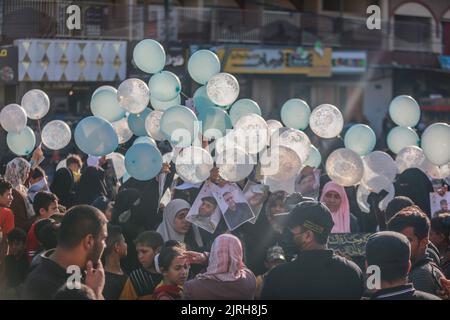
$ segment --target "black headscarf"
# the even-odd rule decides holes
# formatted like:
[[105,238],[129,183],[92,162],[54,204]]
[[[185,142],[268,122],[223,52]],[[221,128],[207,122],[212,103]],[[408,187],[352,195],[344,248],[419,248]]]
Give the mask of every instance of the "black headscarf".
[[51,192],[57,195],[60,204],[68,208],[74,205],[75,201],[74,182],[73,176],[70,170],[66,168],[61,168],[56,171],[53,181],[50,187]]
[[98,197],[107,195],[106,189],[105,176],[104,170],[100,168],[90,166],[86,169],[85,173],[81,175],[80,181],[77,188],[76,201],[77,204],[92,204]]
[[394,185],[395,187],[395,196],[405,196],[409,198],[417,205],[430,217],[430,192],[433,192],[433,187],[431,182],[426,174],[419,169],[415,168],[409,168],[399,175]]

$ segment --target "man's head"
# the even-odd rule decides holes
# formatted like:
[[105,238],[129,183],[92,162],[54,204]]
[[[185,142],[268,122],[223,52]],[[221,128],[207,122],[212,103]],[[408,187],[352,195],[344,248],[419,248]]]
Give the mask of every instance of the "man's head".
[[430,241],[439,249],[445,252],[450,244],[450,214],[446,213],[443,213],[431,219]]
[[413,263],[424,256],[429,242],[430,221],[426,215],[419,207],[414,205],[403,209],[392,217],[387,224],[388,230],[401,233],[407,237],[410,242],[411,248],[411,260]]
[[66,159],[66,164],[67,168],[71,170],[73,174],[74,173],[80,173],[83,163],[80,156],[75,154],[70,154]]
[[35,195],[33,203],[33,208],[36,215],[40,218],[44,219],[48,218],[54,214],[59,212],[58,209],[58,199],[56,195],[50,192],[40,191]]
[[208,196],[201,199],[202,203],[199,208],[198,215],[202,217],[211,217],[212,213],[213,214],[217,207],[217,202],[215,198],[213,197]]
[[158,232],[154,231],[145,231],[137,236],[134,242],[135,244],[139,262],[144,269],[148,270],[154,267],[154,258],[161,248],[164,243],[162,236]]
[[127,245],[124,236],[123,236],[121,227],[119,226],[108,224],[108,236],[106,240],[106,247],[104,251],[104,257],[107,258],[112,254],[116,255],[119,259],[123,258],[127,256]]
[[30,185],[33,185],[43,180],[44,179],[46,179],[46,175],[44,171],[41,167],[36,167],[33,171],[33,172],[30,179]]
[[323,248],[327,243],[329,235],[334,225],[330,210],[322,203],[315,201],[304,201],[295,206],[288,215],[286,223],[293,236],[294,241],[300,251],[313,250]]
[[10,256],[19,257],[24,254],[26,246],[26,239],[27,237],[26,232],[19,228],[15,228],[9,232],[7,236],[7,240],[9,249],[9,254]]
[[12,190],[13,189],[11,183],[1,178],[0,179],[0,207],[8,207],[10,206],[13,199]]
[[72,251],[76,254],[82,256],[85,265],[79,266],[84,268],[86,263],[89,261],[95,263],[99,260],[106,245],[107,231],[107,221],[103,213],[95,207],[87,205],[77,205],[68,210],[62,221],[58,237],[58,245],[57,247],[68,251]]
[[367,266],[378,266],[380,270],[381,281],[387,283],[392,282],[405,281],[405,282],[411,266],[410,257],[411,251],[410,244],[407,237],[400,233],[391,231],[384,231],[376,233],[369,237],[366,246],[366,262]]
[[256,207],[260,205],[264,202],[267,197],[268,190],[267,189],[264,185],[257,184],[252,186],[249,191],[251,191],[251,195],[248,199],[249,206]]
[[233,211],[237,210],[236,209],[236,204],[233,193],[231,192],[227,192],[223,194],[223,197],[229,208],[230,209]]
[[441,210],[446,211],[448,211],[448,203],[446,199],[442,199],[440,202],[440,204]]
[[386,222],[390,220],[394,215],[403,209],[410,206],[414,205],[413,201],[409,198],[405,196],[397,196],[392,199],[388,204],[385,211],[385,216]]

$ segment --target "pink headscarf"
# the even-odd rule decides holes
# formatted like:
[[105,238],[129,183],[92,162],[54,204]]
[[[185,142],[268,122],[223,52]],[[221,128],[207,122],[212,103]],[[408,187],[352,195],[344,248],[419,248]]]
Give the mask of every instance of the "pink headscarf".
[[226,282],[238,280],[242,277],[245,266],[243,262],[243,251],[241,243],[239,239],[233,235],[229,234],[223,234],[218,236],[213,243],[210,254],[208,267],[206,272],[197,276],[197,279],[209,279],[222,281]]
[[334,223],[334,227],[332,228],[331,233],[347,233],[351,232],[350,227],[350,208],[348,198],[345,191],[343,187],[339,185],[332,181],[326,183],[323,189],[321,197],[319,202],[324,202],[325,195],[330,191],[334,191],[338,193],[341,199],[341,203],[339,208],[336,212],[332,212],[332,218]]

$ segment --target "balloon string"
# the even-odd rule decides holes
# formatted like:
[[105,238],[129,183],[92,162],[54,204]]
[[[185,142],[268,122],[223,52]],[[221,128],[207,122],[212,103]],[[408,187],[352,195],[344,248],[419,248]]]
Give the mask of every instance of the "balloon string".
[[185,94],[181,91],[180,94],[186,99],[190,99],[190,97]]
[[42,144],[42,134],[40,122],[40,119],[37,119],[37,122],[39,135],[41,138],[41,139],[40,143],[38,147],[40,148]]

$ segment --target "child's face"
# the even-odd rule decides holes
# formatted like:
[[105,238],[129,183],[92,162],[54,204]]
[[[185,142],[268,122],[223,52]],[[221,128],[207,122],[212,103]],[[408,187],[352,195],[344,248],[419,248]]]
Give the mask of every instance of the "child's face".
[[186,220],[186,217],[189,211],[188,209],[181,209],[176,215],[174,222],[174,228],[176,232],[181,234],[185,234],[188,232],[191,225],[189,221]]
[[174,259],[173,260],[168,270],[164,272],[163,273],[165,281],[169,283],[174,285],[181,286],[184,284],[187,279],[189,270],[189,266],[185,257],[179,256]]
[[9,247],[9,255],[19,257],[17,256],[21,256],[25,251],[25,243],[23,242],[17,241],[13,241],[8,243]]
[[137,256],[138,254],[138,259],[140,263],[144,269],[149,269],[153,267],[154,263],[154,257],[156,253],[154,249],[151,247],[146,245],[138,244],[136,246]]
[[2,194],[0,194],[0,207],[8,207],[10,206],[13,199],[12,190],[13,189],[9,189]]

